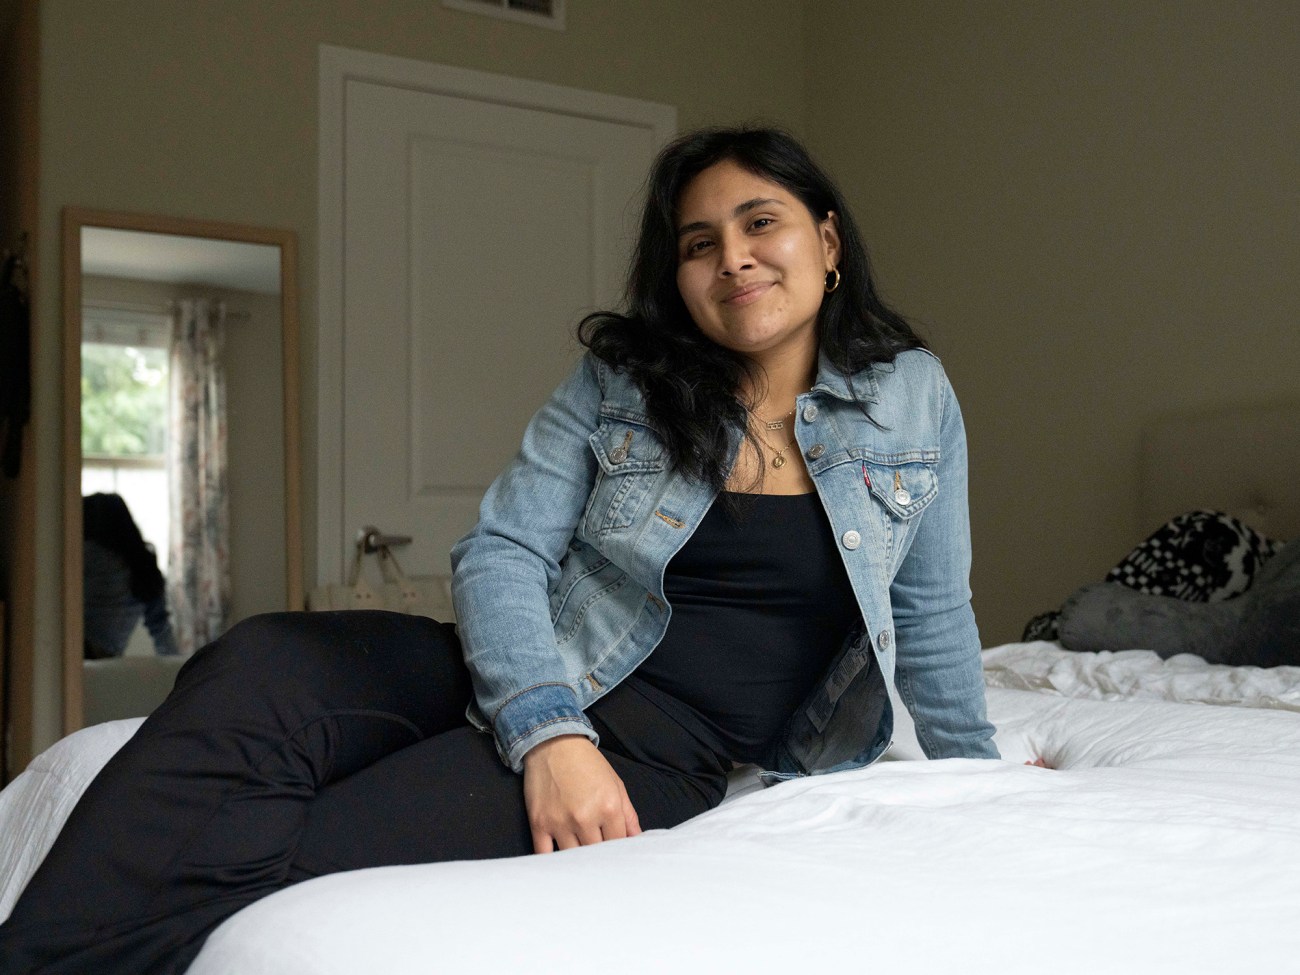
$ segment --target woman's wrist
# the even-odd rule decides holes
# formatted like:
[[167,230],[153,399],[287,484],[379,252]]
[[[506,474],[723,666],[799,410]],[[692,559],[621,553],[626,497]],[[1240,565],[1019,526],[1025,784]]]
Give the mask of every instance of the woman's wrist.
[[544,760],[556,752],[571,751],[575,749],[581,749],[583,745],[595,747],[586,736],[575,734],[566,734],[544,740],[531,748],[522,758],[522,762],[525,768],[540,761]]

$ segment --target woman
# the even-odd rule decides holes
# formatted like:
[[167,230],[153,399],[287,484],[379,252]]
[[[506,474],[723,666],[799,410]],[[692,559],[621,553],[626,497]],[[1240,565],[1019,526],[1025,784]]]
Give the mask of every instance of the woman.
[[244,622],[186,664],[173,693],[91,786],[0,936],[20,970],[181,972],[217,923],[246,903],[298,880],[345,868],[562,850],[674,825],[721,802],[733,762],[757,762],[766,781],[864,766],[884,753],[893,727],[885,682],[894,678],[928,756],[994,757],[968,589],[969,552],[963,421],[941,367],[910,328],[875,296],[861,239],[837,189],[792,138],[774,131],[718,130],[687,135],[657,158],[629,283],[627,313],[592,315],[580,331],[591,352],[530,423],[518,456],[484,496],[479,524],[452,551],[459,632],[429,620],[378,613],[275,615]]
[[157,655],[178,655],[166,603],[165,580],[158,567],[155,550],[144,539],[124,500],[117,493],[96,493],[83,497],[83,595],[85,631],[84,652],[88,660],[123,656],[135,627],[143,622],[152,639]]

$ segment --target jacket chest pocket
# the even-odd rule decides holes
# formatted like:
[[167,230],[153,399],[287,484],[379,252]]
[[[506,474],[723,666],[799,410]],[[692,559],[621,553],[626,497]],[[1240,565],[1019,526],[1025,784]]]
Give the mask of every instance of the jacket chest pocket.
[[663,446],[647,426],[630,421],[606,418],[588,439],[599,466],[596,480],[583,515],[583,523],[588,536],[597,537],[631,528],[664,472],[665,464]]
[[935,468],[938,462],[937,452],[931,459],[927,453],[921,455],[923,459],[901,461],[894,457],[866,457],[863,461],[863,470],[869,484],[871,494],[880,508],[890,540],[891,554],[896,564],[906,550],[906,544],[918,521],[918,517],[937,495],[939,486]]

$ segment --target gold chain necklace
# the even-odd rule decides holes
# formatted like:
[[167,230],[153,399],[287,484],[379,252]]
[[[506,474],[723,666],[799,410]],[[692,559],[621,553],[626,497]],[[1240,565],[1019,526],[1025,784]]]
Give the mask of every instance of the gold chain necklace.
[[773,431],[780,430],[785,428],[785,421],[792,417],[795,412],[794,408],[780,418],[773,420],[764,420],[754,415],[754,418],[769,430]]
[[774,455],[770,463],[773,468],[778,470],[784,467],[788,463],[785,454],[796,442],[793,438],[782,448],[777,448],[768,441],[755,428],[753,431],[758,440],[771,451]]

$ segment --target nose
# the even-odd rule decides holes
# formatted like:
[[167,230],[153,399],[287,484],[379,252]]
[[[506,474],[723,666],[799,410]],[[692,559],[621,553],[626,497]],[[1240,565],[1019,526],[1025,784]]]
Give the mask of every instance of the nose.
[[718,252],[718,272],[720,277],[729,277],[755,266],[747,237],[739,233],[732,232],[724,234],[719,242]]

